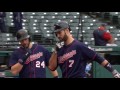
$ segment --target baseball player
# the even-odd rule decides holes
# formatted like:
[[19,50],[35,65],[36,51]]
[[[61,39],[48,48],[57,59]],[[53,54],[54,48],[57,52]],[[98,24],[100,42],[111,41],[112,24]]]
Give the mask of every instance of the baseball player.
[[106,24],[101,24],[101,26],[97,29],[93,31],[93,36],[95,40],[95,46],[107,46],[105,45],[110,44],[114,42],[114,38],[112,37],[112,33],[111,35],[108,31],[107,33],[106,26]]
[[[46,66],[49,66],[48,61],[51,55],[50,52],[40,45],[36,44],[32,44],[31,41],[30,35],[28,35],[27,31],[22,29],[18,31],[17,34],[17,40],[20,41],[21,45],[21,47],[13,52],[11,57],[9,61],[9,63],[11,70],[12,74],[17,75],[15,74],[19,74],[19,77],[22,78],[46,78]],[[51,74],[52,72],[54,78],[57,78],[58,76],[58,74],[56,70],[55,71],[51,71]]]
[[70,28],[69,24],[65,21],[61,21],[57,23],[54,26],[54,33],[55,33],[57,37],[60,41],[61,43],[63,40],[64,44],[61,48],[56,47],[55,50],[51,56],[50,60],[49,61],[49,68],[54,71],[58,66],[59,65],[62,72],[62,78],[86,78],[85,70],[87,61],[90,60],[96,61],[97,62],[109,71],[110,71],[115,78],[120,78],[120,75],[118,71],[114,69],[110,63],[104,58],[99,55],[99,54],[94,51],[90,49],[84,44],[83,43],[78,41],[79,40],[74,39],[70,32],[71,29]]

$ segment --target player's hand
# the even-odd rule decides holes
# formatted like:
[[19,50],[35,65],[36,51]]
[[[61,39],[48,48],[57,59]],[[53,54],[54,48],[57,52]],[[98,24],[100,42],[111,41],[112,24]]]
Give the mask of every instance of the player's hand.
[[30,49],[26,49],[26,53],[22,56],[22,58],[18,60],[19,63],[23,65],[27,59],[31,54],[31,50]]
[[56,52],[57,51],[61,50],[59,49],[63,47],[64,43],[65,42],[57,42],[55,48]]
[[31,50],[29,49],[27,49],[25,54],[22,59],[24,60],[22,61],[26,61],[26,59],[30,56],[31,52]]
[[120,73],[116,70],[114,70],[113,73],[114,78],[120,78]]

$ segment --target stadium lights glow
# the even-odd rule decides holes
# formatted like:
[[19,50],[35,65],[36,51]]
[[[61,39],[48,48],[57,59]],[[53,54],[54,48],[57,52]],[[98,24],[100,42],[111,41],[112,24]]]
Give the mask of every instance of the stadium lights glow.
[[115,38],[115,40],[118,40],[118,38]]
[[32,13],[32,15],[35,15],[35,13]]
[[8,16],[11,18],[13,18],[13,16]]
[[49,22],[49,20],[46,20],[46,22]]
[[7,40],[10,40],[10,38],[7,38]]
[[77,18],[77,16],[74,16],[74,18]]
[[6,36],[10,36],[10,34],[6,34]]
[[115,14],[118,14],[118,12],[115,12]]
[[81,33],[79,36],[83,36]]
[[81,21],[84,22],[84,20]]
[[33,16],[30,16],[30,18],[33,18]]
[[17,48],[19,48],[18,46]]
[[26,22],[25,18],[23,21],[24,22]]
[[47,24],[44,24],[45,27]]
[[13,12],[10,12],[10,14],[13,14]]
[[72,31],[69,32],[72,33]]
[[84,33],[85,33],[85,30],[81,31]]
[[33,23],[34,27],[36,24],[37,23]]
[[77,15],[81,14],[79,13],[78,11]]
[[88,16],[85,16],[86,19]]
[[22,25],[25,25],[25,23],[22,23]]
[[69,13],[66,13],[67,16]]
[[55,16],[52,16],[52,18],[55,18]]
[[50,31],[47,31],[48,34]]
[[93,24],[94,23],[90,23],[91,27]]
[[41,18],[44,18],[44,16],[41,16]]
[[23,29],[26,29],[26,27],[23,27]]
[[58,20],[59,23],[61,20]]
[[117,36],[120,36],[120,34],[117,34]]
[[50,36],[50,34],[47,34],[47,36]]
[[79,27],[76,27],[76,29],[79,29]]
[[55,13],[56,16],[58,13]]
[[34,20],[34,22],[37,22],[37,20]]
[[21,13],[24,14],[24,12]]
[[14,23],[11,23],[11,25],[14,25]]
[[36,29],[36,27],[33,27],[33,29]]
[[112,29],[113,29],[113,26],[109,27]]
[[44,13],[45,16],[47,13]]
[[70,20],[70,22],[73,22],[73,20]]
[[90,29],[90,27],[87,27],[87,29]]
[[93,20],[94,23],[96,20]]
[[91,38],[91,40],[94,40],[94,38]]
[[47,29],[45,26],[44,29]]
[[88,44],[88,42],[85,42],[85,44]]
[[34,31],[37,33],[38,33],[38,30]]
[[79,25],[81,26],[81,22]]
[[35,44],[35,42],[32,42],[32,44]]
[[66,16],[63,16],[63,18],[66,18]]

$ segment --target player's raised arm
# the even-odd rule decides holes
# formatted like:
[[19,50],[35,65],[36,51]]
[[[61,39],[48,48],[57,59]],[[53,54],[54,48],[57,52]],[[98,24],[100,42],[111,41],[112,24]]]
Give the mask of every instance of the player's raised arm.
[[49,63],[49,68],[53,71],[57,68],[58,64],[57,59],[57,53],[63,45],[60,41],[59,43],[57,42],[55,46],[54,50],[50,58]]
[[14,52],[10,60],[10,62],[11,66],[10,64],[12,74],[17,75],[21,70],[22,69],[25,62],[30,55],[30,52],[28,51],[24,54],[26,55],[20,56],[22,57],[17,60],[16,55],[18,53]]
[[51,56],[49,62],[49,69],[53,71],[56,70],[57,66],[57,51],[54,51]]

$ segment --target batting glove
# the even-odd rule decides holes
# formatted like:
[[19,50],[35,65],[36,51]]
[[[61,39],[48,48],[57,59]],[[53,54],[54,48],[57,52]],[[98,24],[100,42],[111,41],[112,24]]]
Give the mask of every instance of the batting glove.
[[25,50],[27,51],[25,54],[22,58],[23,59],[19,59],[18,62],[23,65],[24,65],[24,64],[27,59],[31,54],[31,50],[29,49]]
[[112,73],[115,79],[116,78],[120,78],[120,73],[116,70],[115,69]]
[[58,50],[63,47],[64,43],[65,42],[60,42],[59,44],[57,41],[56,45],[56,49],[55,47],[56,51],[60,51]]

